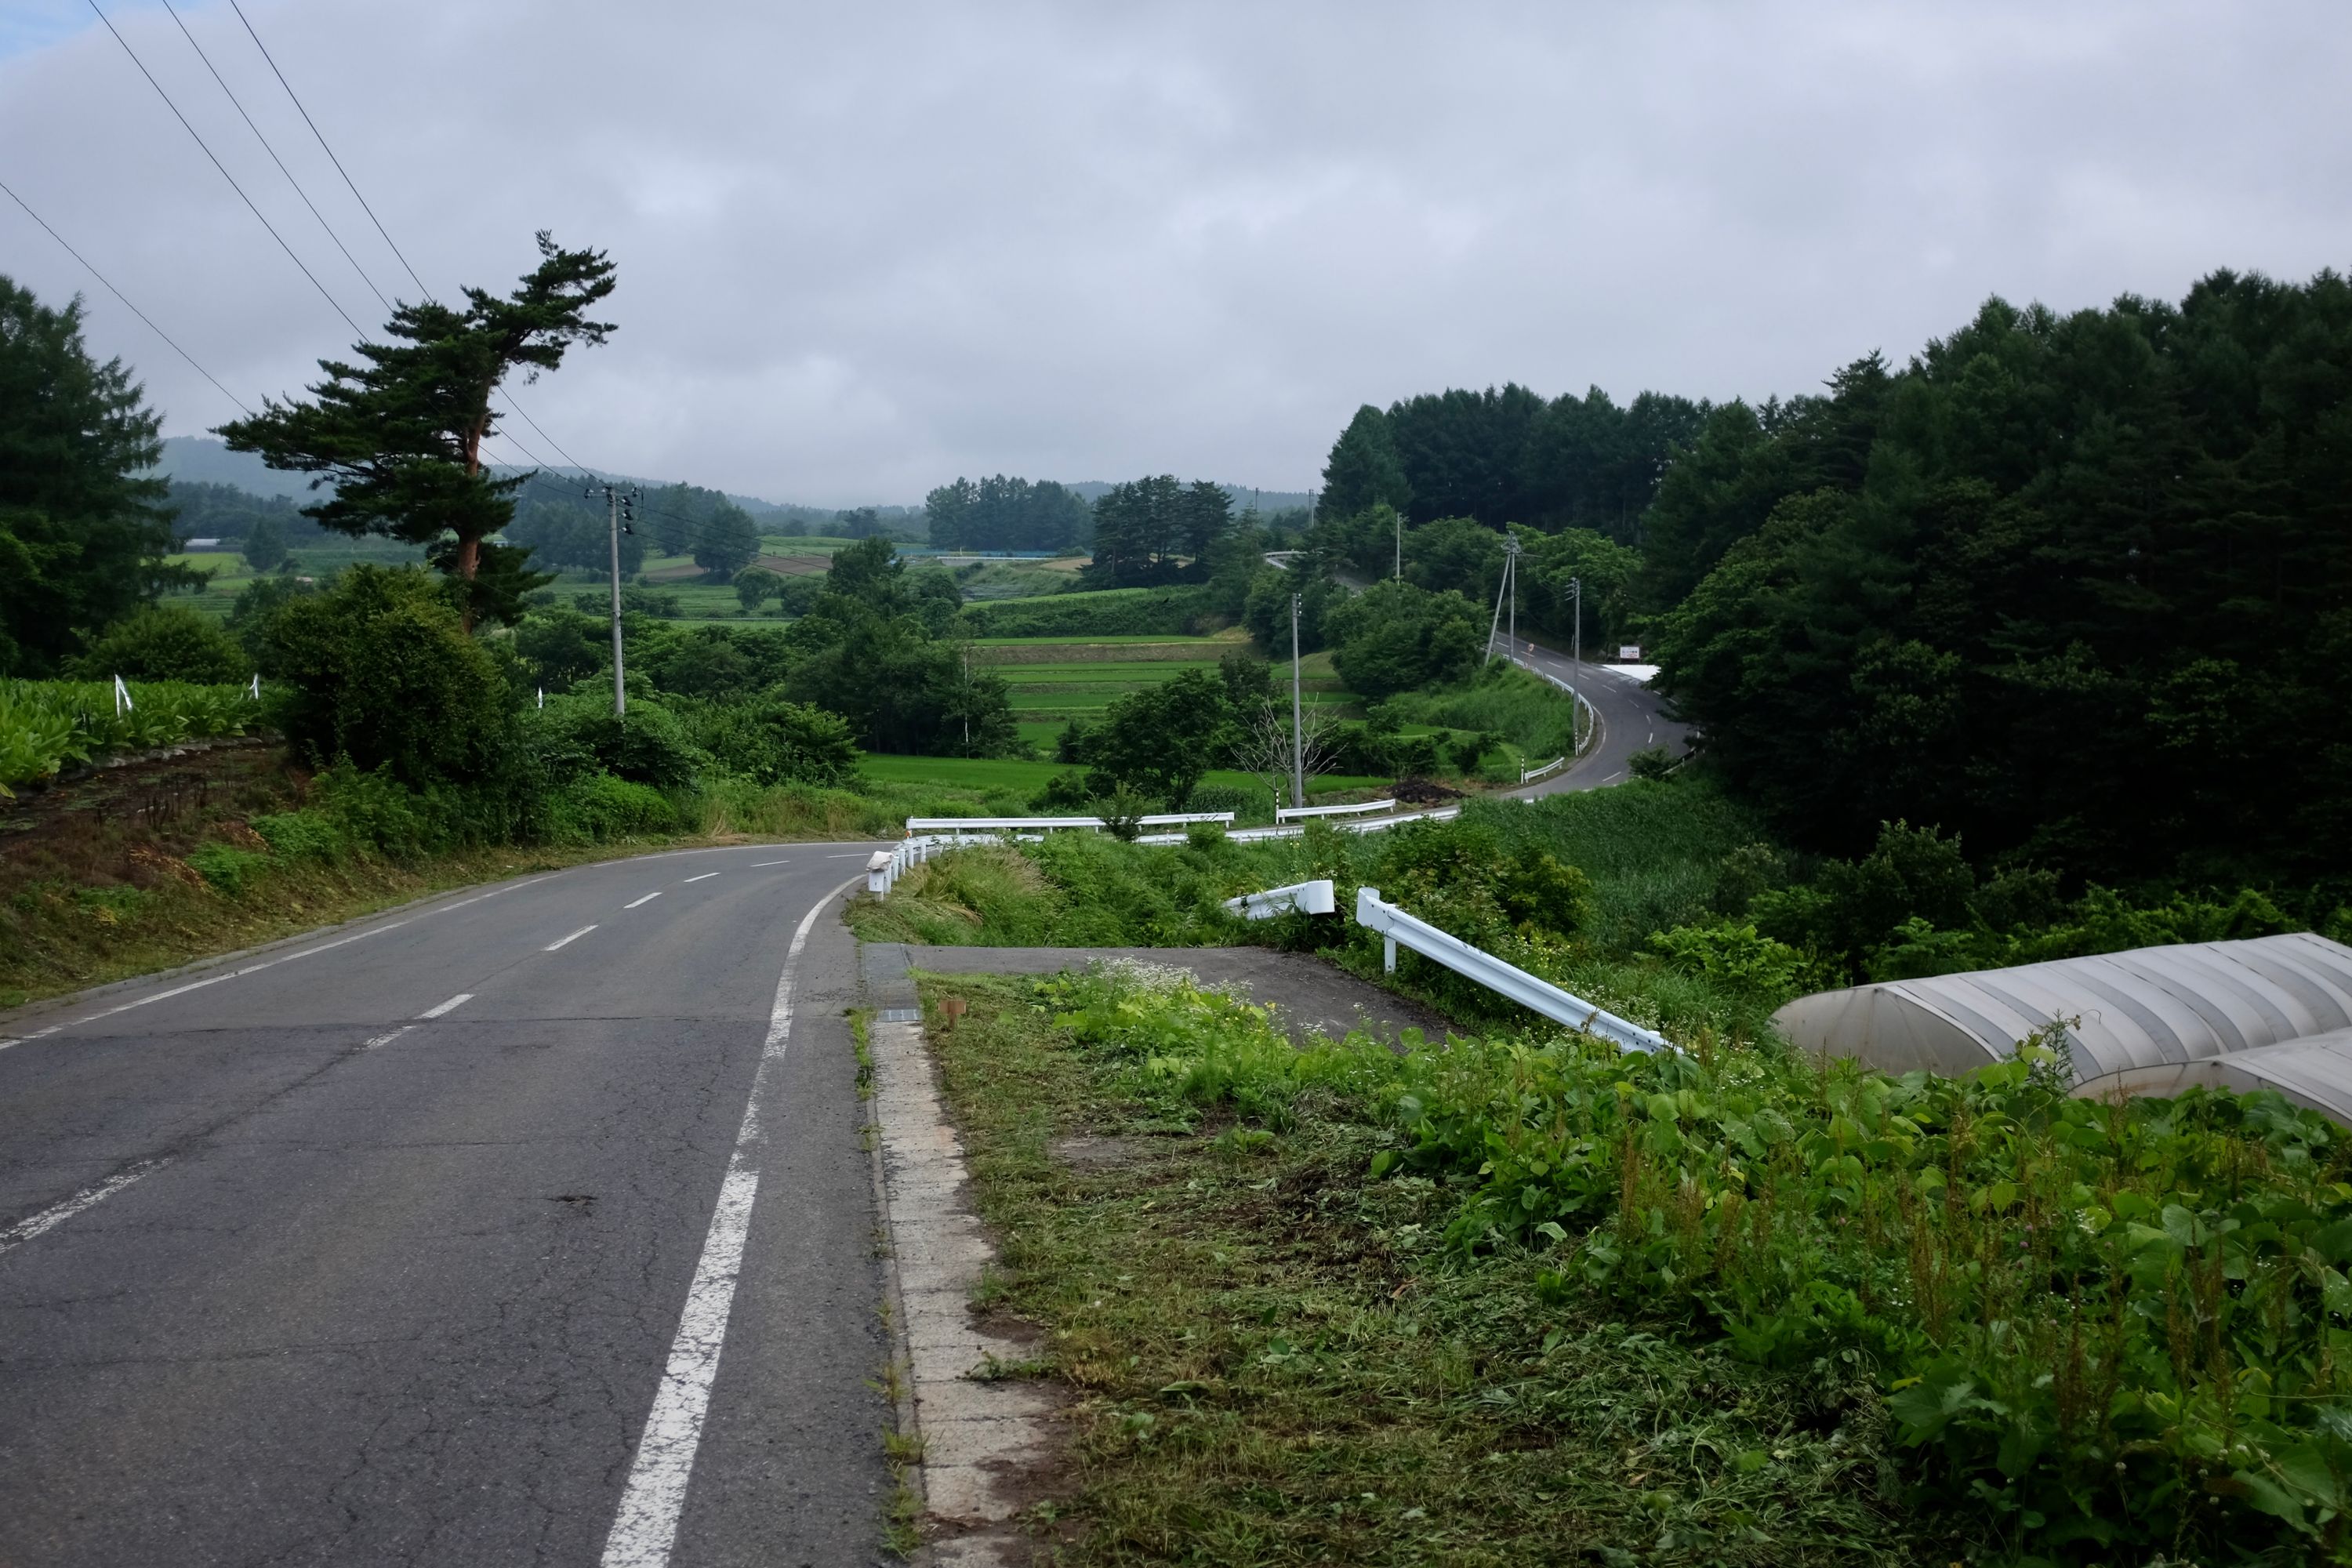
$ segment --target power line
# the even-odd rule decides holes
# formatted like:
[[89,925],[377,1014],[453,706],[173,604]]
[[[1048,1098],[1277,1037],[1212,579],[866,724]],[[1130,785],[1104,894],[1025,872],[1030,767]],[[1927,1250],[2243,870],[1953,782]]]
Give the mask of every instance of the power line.
[[[420,276],[393,239],[386,228],[336,154],[295,90],[291,87],[290,82],[278,66],[248,18],[244,14],[236,0],[231,0],[232,6],[257,49],[268,63],[289,97],[303,118],[322,149],[326,153],[355,198],[370,218],[387,246],[400,261],[417,288],[428,300],[436,300],[432,291],[423,281]],[[584,476],[593,476],[593,471],[572,457],[565,449],[533,419],[514,396],[511,391],[508,389],[504,394],[506,400],[515,414],[519,416],[545,442],[554,449],[573,468]],[[362,277],[367,277],[354,259],[354,268],[362,270]],[[378,289],[378,299],[383,300],[382,292]],[[346,249],[344,253],[348,258],[351,253]],[[183,32],[187,31],[183,23]],[[321,223],[324,226],[325,220],[321,218]],[[219,74],[215,71],[216,80]],[[224,90],[227,89],[224,81]],[[166,0],[167,8],[170,0]],[[371,280],[370,287],[374,287]],[[314,216],[317,210],[313,207]],[[338,240],[339,248],[341,243]],[[289,181],[293,178],[289,174]]]
[[435,300],[435,297],[393,239],[332,150],[245,15],[236,0],[231,0],[233,9],[273,72],[354,196],[418,289],[429,302]]
[[40,226],[136,316],[227,398],[250,416],[254,412],[156,324],[60,235],[11,188],[0,183],[0,191],[4,191]]
[[201,137],[94,0],[87,0],[92,9],[197,144],[271,236],[327,302],[350,325],[353,332],[362,338],[366,335],[295,252]]
[[323,230],[388,312],[392,305],[332,228],[226,81],[169,1],[163,0],[165,8],[228,99]]

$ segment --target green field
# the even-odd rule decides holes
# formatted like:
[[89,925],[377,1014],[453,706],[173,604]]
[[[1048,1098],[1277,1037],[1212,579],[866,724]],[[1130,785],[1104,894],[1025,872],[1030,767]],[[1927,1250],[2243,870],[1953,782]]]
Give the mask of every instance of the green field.
[[[1023,727],[1023,739],[1033,744],[1048,745],[1060,726],[1070,720],[1097,721],[1118,697],[1160,684],[1189,670],[1215,674],[1218,659],[1232,653],[1255,651],[1253,644],[1235,633],[1214,637],[1125,637],[992,639],[977,644],[982,662],[1009,685],[1011,704]],[[1332,671],[1328,655],[1317,655],[1302,662],[1306,701],[1352,715],[1354,699]]]
[[[1025,795],[1042,790],[1052,778],[1069,770],[1066,764],[1053,762],[867,754],[860,767],[863,774],[878,783],[913,786],[975,790],[1001,798]],[[1310,780],[1310,793],[1318,795],[1382,788],[1390,782],[1382,776],[1325,775]],[[1250,774],[1219,769],[1203,776],[1202,784],[1255,791],[1260,785]]]

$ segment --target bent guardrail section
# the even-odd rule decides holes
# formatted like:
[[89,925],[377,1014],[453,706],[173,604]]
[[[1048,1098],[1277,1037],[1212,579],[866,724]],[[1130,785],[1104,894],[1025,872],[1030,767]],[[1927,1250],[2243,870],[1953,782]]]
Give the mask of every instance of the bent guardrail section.
[[1624,1049],[1650,1053],[1676,1049],[1664,1037],[1610,1013],[1421,921],[1381,899],[1377,888],[1360,887],[1355,913],[1357,922],[1383,935],[1385,968],[1393,973],[1397,946],[1404,946],[1555,1022],[1609,1040]]
[[1567,759],[1563,755],[1532,769],[1522,769],[1520,782],[1523,785],[1540,778],[1560,767]]
[[1284,913],[1331,914],[1337,911],[1334,882],[1327,879],[1290,885],[1225,900],[1223,907],[1246,920],[1270,919]]

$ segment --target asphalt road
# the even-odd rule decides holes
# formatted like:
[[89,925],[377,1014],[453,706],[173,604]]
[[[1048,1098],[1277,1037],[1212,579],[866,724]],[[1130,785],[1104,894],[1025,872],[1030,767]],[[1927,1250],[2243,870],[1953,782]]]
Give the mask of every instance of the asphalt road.
[[[0,1564],[815,1564],[879,1561],[887,1407],[869,1383],[887,1357],[873,1198],[845,1011],[856,998],[855,942],[820,901],[859,869],[869,849],[832,844],[652,855],[476,889],[231,961],[0,1020]],[[778,1026],[780,981],[797,931],[788,1015]]]
[[[1629,761],[1634,752],[1655,745],[1678,754],[1688,750],[1688,726],[1665,715],[1660,696],[1609,666],[1587,661],[1580,667],[1567,654],[1521,637],[1516,645],[1519,660],[1564,681],[1574,681],[1602,725],[1600,743],[1571,765],[1531,784],[1502,792],[1513,795],[1537,797],[1622,783],[1630,776]],[[1370,584],[1356,574],[1339,571],[1334,579],[1354,592],[1362,592]],[[1286,571],[1296,552],[1274,552],[1265,556],[1268,563]]]
[[1577,762],[1541,781],[1508,793],[1538,796],[1623,783],[1629,775],[1629,760],[1634,752],[1657,745],[1677,753],[1687,750],[1688,726],[1666,716],[1659,695],[1609,666],[1585,662],[1580,671],[1566,654],[1521,639],[1520,659],[1563,681],[1574,679],[1601,723],[1600,742]]

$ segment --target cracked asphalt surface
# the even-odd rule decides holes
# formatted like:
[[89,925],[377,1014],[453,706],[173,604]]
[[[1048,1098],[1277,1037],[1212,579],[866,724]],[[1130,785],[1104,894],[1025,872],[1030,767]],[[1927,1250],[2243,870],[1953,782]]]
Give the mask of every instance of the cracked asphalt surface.
[[[870,848],[835,844],[674,853],[579,868],[418,905],[315,939],[0,1017],[0,1565],[599,1563],[744,1118],[791,932],[811,906],[858,870]],[[887,1406],[870,1383],[888,1354],[870,1176],[845,1013],[858,999],[855,939],[831,916],[819,917],[799,962],[790,1036],[761,1091],[761,1185],[672,1563],[836,1564],[879,1561]],[[274,958],[268,966],[100,1017],[102,1009]],[[100,1188],[106,1195],[29,1235],[26,1224]]]

